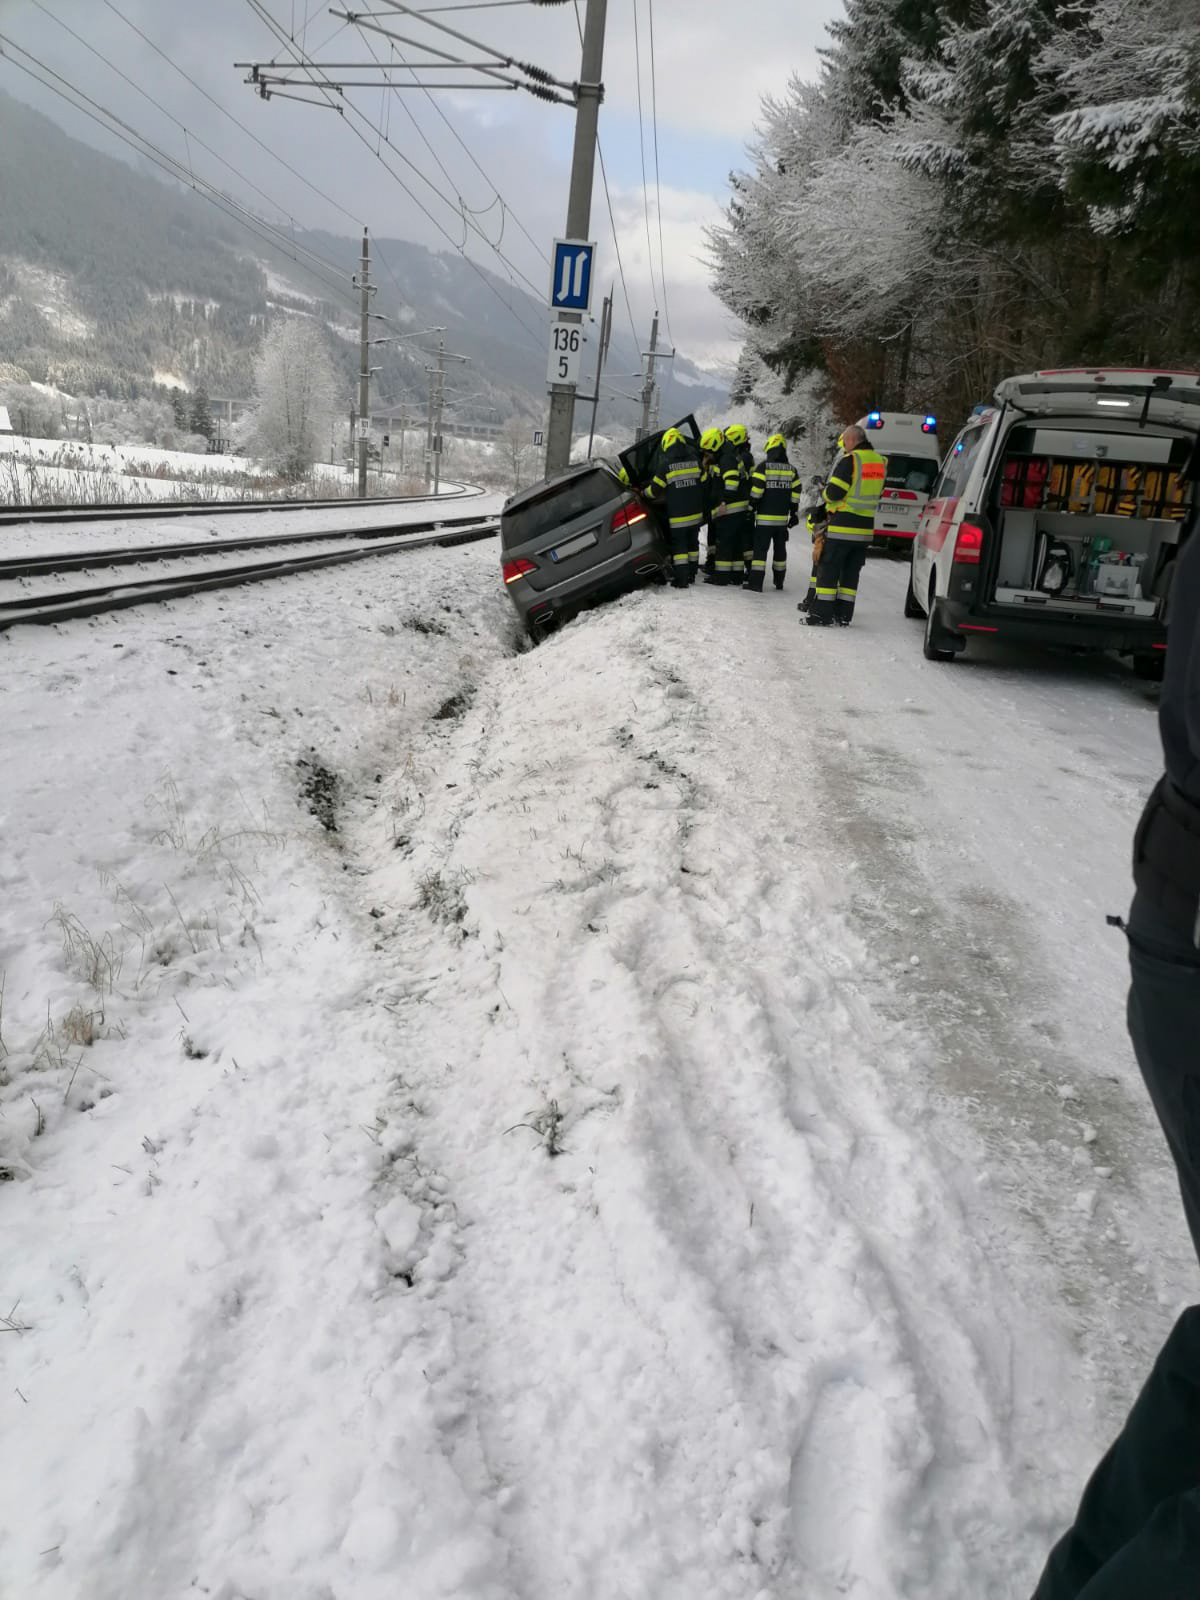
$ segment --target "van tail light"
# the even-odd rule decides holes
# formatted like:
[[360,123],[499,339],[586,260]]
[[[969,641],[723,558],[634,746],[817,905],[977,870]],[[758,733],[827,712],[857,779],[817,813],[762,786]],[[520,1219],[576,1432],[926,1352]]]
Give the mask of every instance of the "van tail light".
[[980,526],[969,522],[963,522],[960,526],[954,550],[953,563],[957,565],[978,565],[981,560],[984,532]]
[[536,570],[536,563],[526,558],[513,559],[502,563],[502,573],[504,582],[509,585]]
[[647,512],[641,504],[635,501],[631,501],[622,505],[613,516],[610,533],[614,533],[643,521],[647,519]]

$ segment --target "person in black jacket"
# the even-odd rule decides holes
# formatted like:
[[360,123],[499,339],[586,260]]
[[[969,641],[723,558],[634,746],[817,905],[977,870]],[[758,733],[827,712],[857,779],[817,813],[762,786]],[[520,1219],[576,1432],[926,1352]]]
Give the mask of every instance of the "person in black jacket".
[[767,439],[765,459],[752,472],[750,493],[751,515],[754,520],[751,569],[745,585],[753,592],[763,592],[768,547],[773,549],[773,578],[776,589],[783,589],[786,574],[788,530],[799,520],[800,476],[787,458],[786,443],[781,433]]
[[675,588],[683,588],[694,582],[699,566],[699,535],[704,509],[700,462],[693,446],[677,428],[669,428],[662,437],[656,473],[647,489],[648,498],[665,504],[672,565],[671,583]]
[[[1128,1021],[1134,1051],[1175,1163],[1188,1225],[1200,1256],[1200,509],[1194,503],[1170,593],[1169,638],[1159,716],[1166,770],[1147,803],[1134,839],[1135,895],[1126,926],[1131,969]],[[1191,1600],[1200,1593],[1200,1305],[1181,1314],[1119,1436],[1087,1484],[1073,1525],[1051,1552],[1033,1600]],[[1200,438],[1190,464],[1194,500],[1200,496]]]

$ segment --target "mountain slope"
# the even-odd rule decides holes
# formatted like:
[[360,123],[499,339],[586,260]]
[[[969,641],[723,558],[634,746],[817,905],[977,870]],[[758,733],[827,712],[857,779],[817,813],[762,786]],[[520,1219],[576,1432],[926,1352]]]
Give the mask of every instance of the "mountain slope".
[[[138,395],[171,378],[221,394],[244,395],[250,392],[254,354],[267,316],[280,309],[319,317],[329,327],[331,347],[345,379],[348,405],[358,364],[356,298],[349,281],[358,266],[359,241],[319,231],[296,234],[297,246],[315,251],[346,277],[341,296],[331,286],[190,191],[144,174],[69,137],[55,123],[8,95],[0,96],[0,358],[73,392]],[[540,414],[545,402],[546,308],[533,297],[455,252],[434,252],[398,238],[373,240],[374,309],[395,320],[399,331],[445,326],[447,348],[470,356],[469,382],[452,373],[446,392],[477,395],[461,416]],[[427,354],[412,343],[375,348],[379,401],[425,407]],[[681,357],[682,385],[666,372],[662,415],[723,403],[724,394]],[[627,373],[640,364],[630,341],[614,335],[609,367]],[[630,423],[637,409],[627,401],[605,401],[602,419]]]

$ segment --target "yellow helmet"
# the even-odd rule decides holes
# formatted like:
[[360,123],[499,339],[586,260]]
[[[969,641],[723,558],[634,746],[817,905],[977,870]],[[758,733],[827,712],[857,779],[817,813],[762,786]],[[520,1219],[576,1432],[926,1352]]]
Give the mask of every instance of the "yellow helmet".
[[779,433],[775,433],[767,439],[765,447],[767,451],[777,448],[786,449],[786,442],[784,436]]
[[679,429],[673,427],[667,429],[662,436],[661,442],[661,446],[664,450],[669,449],[676,445],[684,443],[684,437]]
[[726,441],[736,446],[740,446],[748,441],[747,429],[742,424],[734,424],[726,428],[724,435]]
[[723,435],[719,428],[714,427],[705,430],[701,436],[700,443],[702,450],[714,454],[720,450],[723,440]]

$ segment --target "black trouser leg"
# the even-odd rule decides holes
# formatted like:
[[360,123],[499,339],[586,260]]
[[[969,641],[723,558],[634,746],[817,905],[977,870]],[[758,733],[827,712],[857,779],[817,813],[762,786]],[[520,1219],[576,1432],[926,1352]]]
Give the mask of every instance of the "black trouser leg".
[[1163,920],[1150,899],[1139,893],[1134,899],[1129,918],[1131,981],[1127,1015],[1130,1035],[1141,1072],[1167,1140],[1177,1171],[1184,1209],[1198,1257],[1200,1253],[1200,975],[1200,950]]
[[[1200,1308],[1192,1307],[1179,1318],[1121,1432],[1086,1488],[1073,1526],[1053,1550],[1034,1600],[1185,1600],[1200,1594]],[[1131,984],[1128,1009],[1129,1030],[1139,1064],[1174,1159],[1192,1238],[1200,1255],[1200,1065],[1196,1044],[1200,1029],[1200,951],[1164,921],[1151,900],[1138,893],[1129,917]]]
[[710,519],[705,525],[705,551],[703,569],[706,576],[710,578],[715,575],[716,559],[716,530],[720,523]]
[[771,539],[771,528],[755,521],[751,549],[751,557],[748,581],[749,588],[755,592],[763,592],[767,552]]
[[773,536],[773,550],[772,569],[775,589],[782,589],[786,575],[787,559],[788,529],[784,527],[776,527]]
[[1033,1600],[1194,1600],[1200,1589],[1200,1307],[1191,1307],[1178,1319],[1121,1433],[1096,1470],[1083,1495],[1073,1526],[1052,1551]]
[[834,608],[834,621],[845,625],[849,624],[853,616],[859,581],[867,553],[869,540],[839,541],[848,544],[839,573],[838,585]]
[[742,569],[743,512],[726,513],[719,521],[717,564],[717,580],[740,586]]
[[845,560],[852,547],[851,542],[827,537],[813,580],[814,595],[809,608],[809,616],[820,623],[833,623],[834,611]]
[[672,528],[669,534],[672,567],[671,580],[674,587],[686,587],[689,580],[690,561],[689,548],[691,540],[691,530]]

